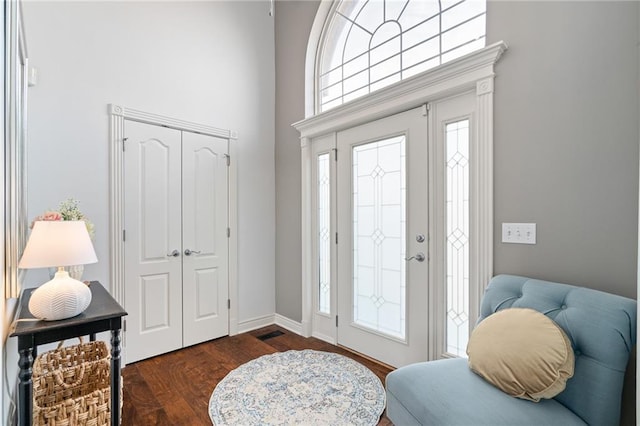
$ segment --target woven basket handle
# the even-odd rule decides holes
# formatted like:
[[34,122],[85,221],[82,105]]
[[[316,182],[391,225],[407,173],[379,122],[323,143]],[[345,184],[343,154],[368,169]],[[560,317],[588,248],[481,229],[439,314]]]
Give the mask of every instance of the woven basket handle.
[[[66,340],[63,340],[59,342],[57,346],[57,350],[61,349],[65,341]],[[78,336],[79,342],[81,344],[83,344],[83,340],[82,336]]]
[[82,382],[85,372],[85,365],[84,363],[79,366],[81,367],[80,372],[76,381],[68,384],[64,382],[64,379],[62,371],[57,370],[53,372],[54,379],[58,385],[65,389],[67,389],[76,386]]

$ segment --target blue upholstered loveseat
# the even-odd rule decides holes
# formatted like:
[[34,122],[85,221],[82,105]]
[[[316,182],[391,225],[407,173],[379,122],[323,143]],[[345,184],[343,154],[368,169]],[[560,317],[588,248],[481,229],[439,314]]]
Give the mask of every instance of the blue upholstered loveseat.
[[537,403],[512,397],[490,384],[470,370],[466,359],[446,359],[409,365],[391,372],[386,378],[387,400],[387,416],[396,425],[536,425],[618,425],[624,376],[630,353],[636,341],[636,301],[626,298],[585,288],[509,275],[500,275],[491,280],[483,297],[479,321],[500,310],[513,307],[531,308],[543,313],[560,325],[571,341],[575,356],[575,375],[567,381],[565,390],[554,398],[542,400]]

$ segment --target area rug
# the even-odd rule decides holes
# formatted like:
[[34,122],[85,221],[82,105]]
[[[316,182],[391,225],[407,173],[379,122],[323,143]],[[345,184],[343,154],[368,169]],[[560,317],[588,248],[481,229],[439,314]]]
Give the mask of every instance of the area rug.
[[385,407],[385,392],[381,382],[375,374],[358,362],[338,354],[309,350],[297,351],[290,351],[266,355],[244,364],[232,371],[217,385],[210,398],[209,407],[210,418],[216,426],[232,425],[376,425]]

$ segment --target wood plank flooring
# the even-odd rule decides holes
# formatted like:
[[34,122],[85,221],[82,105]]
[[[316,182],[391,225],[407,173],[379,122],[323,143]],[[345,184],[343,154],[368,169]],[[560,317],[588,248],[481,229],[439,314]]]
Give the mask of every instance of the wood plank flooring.
[[[373,371],[383,382],[391,369],[335,346],[314,338],[305,338],[276,326],[270,326],[261,329],[231,337],[225,337],[128,365],[122,371],[124,384],[122,426],[179,425],[212,425],[208,413],[208,402],[215,386],[228,373],[242,364],[263,355],[280,351],[310,349],[339,353],[349,357],[363,364]],[[263,341],[256,337],[279,330],[284,334]],[[378,425],[387,426],[391,424],[384,412]]]

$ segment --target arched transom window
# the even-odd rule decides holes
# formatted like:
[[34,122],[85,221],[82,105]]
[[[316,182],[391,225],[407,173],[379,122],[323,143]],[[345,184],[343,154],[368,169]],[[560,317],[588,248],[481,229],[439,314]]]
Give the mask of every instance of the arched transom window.
[[324,111],[481,48],[485,46],[485,32],[486,0],[339,0],[333,9],[323,35],[318,59],[316,112]]

